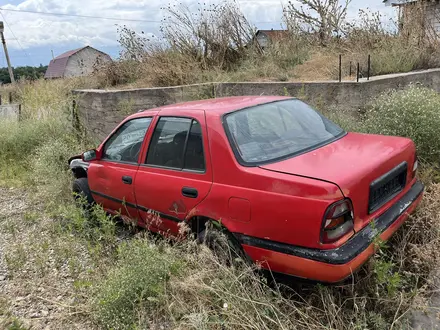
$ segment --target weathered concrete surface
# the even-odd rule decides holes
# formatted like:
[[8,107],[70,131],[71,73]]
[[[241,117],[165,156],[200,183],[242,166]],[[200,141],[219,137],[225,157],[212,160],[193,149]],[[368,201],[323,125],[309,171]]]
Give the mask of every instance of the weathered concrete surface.
[[366,104],[379,95],[391,89],[401,89],[413,84],[420,84],[432,88],[440,93],[440,69],[431,69],[422,71],[373,77],[368,82],[365,78],[359,82],[314,82],[292,83],[273,82],[257,83],[248,82],[242,83],[222,83],[217,85],[216,92],[217,97],[231,95],[289,95],[298,97],[307,100],[311,103],[319,107],[336,108],[348,110],[358,110],[364,108]]
[[201,84],[199,85],[193,85],[162,88],[151,88],[127,90],[113,90],[109,91],[99,90],[77,90],[73,91],[76,100],[77,114],[80,121],[92,136],[100,140],[104,138],[127,116],[140,110],[144,110],[175,103],[202,98],[213,97],[213,84]]
[[383,93],[391,89],[401,89],[411,84],[421,84],[440,92],[440,68],[415,72],[374,77],[368,81],[364,80],[358,82],[269,82],[215,83],[159,88],[152,88],[125,90],[77,90],[72,92],[76,95],[78,117],[80,121],[89,132],[98,139],[103,139],[124,118],[128,115],[142,109],[144,110],[178,102],[199,99],[228,96],[255,95],[288,95],[301,98],[320,108],[340,109],[356,111],[363,109],[368,102]]
[[20,116],[20,105],[16,104],[7,104],[5,105],[0,105],[0,120],[5,120],[3,119],[18,121]]

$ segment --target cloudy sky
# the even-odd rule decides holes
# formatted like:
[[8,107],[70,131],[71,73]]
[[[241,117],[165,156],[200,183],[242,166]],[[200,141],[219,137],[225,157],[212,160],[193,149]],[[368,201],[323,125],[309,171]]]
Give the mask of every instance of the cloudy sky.
[[[56,56],[68,50],[88,45],[93,46],[109,54],[114,58],[118,57],[117,25],[125,25],[138,31],[142,31],[158,34],[161,19],[164,13],[160,8],[171,2],[178,2],[176,0],[41,0],[0,0],[0,20],[5,22],[5,35],[9,49],[13,66],[30,65],[47,65],[51,58],[52,50]],[[242,10],[250,21],[259,29],[281,28],[281,6],[288,0],[237,0]],[[383,5],[381,0],[352,0],[349,16],[355,18],[359,9],[364,9],[368,8],[374,11],[379,11],[388,17],[393,17],[393,10]],[[199,7],[197,0],[180,0],[195,10]],[[0,67],[4,67],[6,63],[2,48],[0,54]],[[30,13],[31,12],[65,14],[63,15],[50,15]],[[213,3],[219,0],[201,0],[206,3]],[[93,16],[97,18],[86,18],[77,16]]]

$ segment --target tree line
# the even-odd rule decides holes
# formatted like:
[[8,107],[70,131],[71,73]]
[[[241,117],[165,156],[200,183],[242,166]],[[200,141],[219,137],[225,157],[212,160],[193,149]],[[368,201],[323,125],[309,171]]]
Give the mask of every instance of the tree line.
[[[24,66],[13,68],[14,76],[16,80],[24,79],[29,80],[35,80],[43,77],[48,67],[41,65],[37,67],[28,66]],[[3,68],[0,68],[0,84],[6,84],[11,82],[8,69],[7,67]]]

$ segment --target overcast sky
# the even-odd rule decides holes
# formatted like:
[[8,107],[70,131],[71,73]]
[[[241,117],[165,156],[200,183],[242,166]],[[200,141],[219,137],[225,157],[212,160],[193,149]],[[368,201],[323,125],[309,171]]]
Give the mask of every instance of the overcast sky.
[[[158,0],[13,0],[0,0],[0,20],[5,21],[5,35],[10,51],[12,66],[31,65],[47,65],[51,58],[51,50],[56,56],[65,51],[88,45],[95,47],[110,54],[113,58],[117,58],[118,51],[116,24],[125,25],[136,30],[158,34],[161,19],[163,15],[162,6],[174,1]],[[281,28],[281,9],[286,0],[237,0],[242,10],[250,21],[259,29]],[[358,10],[369,8],[374,11],[380,11],[387,17],[393,17],[394,11],[390,8],[384,6],[381,0],[353,0],[350,6],[349,16],[353,18],[357,15]],[[30,11],[95,16],[121,19],[117,20],[61,16],[54,16],[26,13],[22,11]],[[181,0],[192,8],[197,9],[199,1],[189,0]],[[7,65],[2,48],[0,54],[0,67]],[[206,3],[213,3],[219,0],[201,0]]]

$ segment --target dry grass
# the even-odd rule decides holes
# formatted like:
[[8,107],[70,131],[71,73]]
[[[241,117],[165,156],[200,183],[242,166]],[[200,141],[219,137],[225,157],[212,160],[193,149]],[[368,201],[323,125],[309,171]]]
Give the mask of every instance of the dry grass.
[[[398,329],[407,327],[413,304],[423,307],[436,287],[431,277],[439,264],[440,212],[440,177],[435,167],[424,167],[419,176],[428,185],[425,198],[420,208],[387,244],[376,242],[382,249],[349,281],[336,286],[328,286],[294,283],[289,287],[273,287],[251,267],[226,267],[207,249],[191,243],[171,244],[124,226],[118,226],[98,208],[92,221],[85,219],[81,212],[72,205],[69,193],[68,169],[64,165],[69,154],[82,143],[66,128],[70,123],[64,113],[70,97],[51,94],[50,90],[64,91],[72,85],[54,87],[55,82],[38,82],[22,88],[22,97],[30,115],[19,125],[11,125],[0,130],[1,166],[18,170],[12,183],[9,176],[2,176],[2,185],[23,185],[21,189],[0,188],[0,206],[3,211],[0,220],[0,276],[7,270],[6,282],[0,284],[0,327],[7,328],[15,322],[34,329],[44,329],[48,324],[53,328],[92,328],[214,329]],[[349,118],[338,112],[337,120],[355,130],[360,128],[358,118]],[[48,111],[44,107],[44,102],[48,102]]]
[[70,110],[72,102],[71,90],[81,88],[92,88],[97,86],[96,80],[92,77],[75,78],[59,80],[45,80],[41,79],[33,82],[22,81],[15,86],[15,93],[19,102],[23,105],[22,112],[24,119],[44,119],[70,115]]
[[[328,36],[324,43],[315,34],[307,32],[295,21],[289,21],[289,17],[285,17],[289,31],[276,39],[263,50],[252,41],[251,28],[234,0],[222,2],[218,7],[200,3],[200,11],[193,11],[177,6],[169,6],[161,29],[165,42],[158,44],[127,28],[120,29],[120,43],[125,55],[121,61],[111,64],[98,75],[99,85],[103,87],[118,85],[127,85],[131,87],[170,86],[204,82],[235,81],[307,81],[336,80],[338,76],[338,67],[339,55],[343,55],[343,77],[347,80],[355,80],[356,64],[360,63],[360,73],[364,78],[367,74],[367,57],[371,55],[371,76],[412,71],[418,69],[425,69],[440,66],[438,38],[421,38],[425,29],[420,20],[415,20],[399,33],[396,23],[384,24],[384,17],[378,12],[361,11],[358,18],[351,23],[341,16],[342,21],[338,25],[339,37]],[[349,75],[350,61],[352,65],[352,76]]]
[[[356,64],[360,63],[360,77],[367,77],[367,57],[371,54],[371,76],[407,72],[420,69],[434,68],[440,65],[437,48],[418,47],[409,45],[398,37],[387,37],[373,48],[359,47],[355,45],[336,43],[325,48],[305,40],[298,46],[296,40],[292,47],[292,42],[275,43],[262,54],[250,53],[232,68],[227,70],[219,68],[203,68],[197,60],[170,50],[163,50],[150,53],[142,63],[133,62],[129,63],[124,61],[114,63],[98,74],[99,86],[105,88],[117,85],[121,87],[140,87],[171,86],[206,82],[275,81],[325,81],[338,79],[339,54],[343,55],[343,80],[356,80]],[[348,75],[351,61],[352,75]]]

